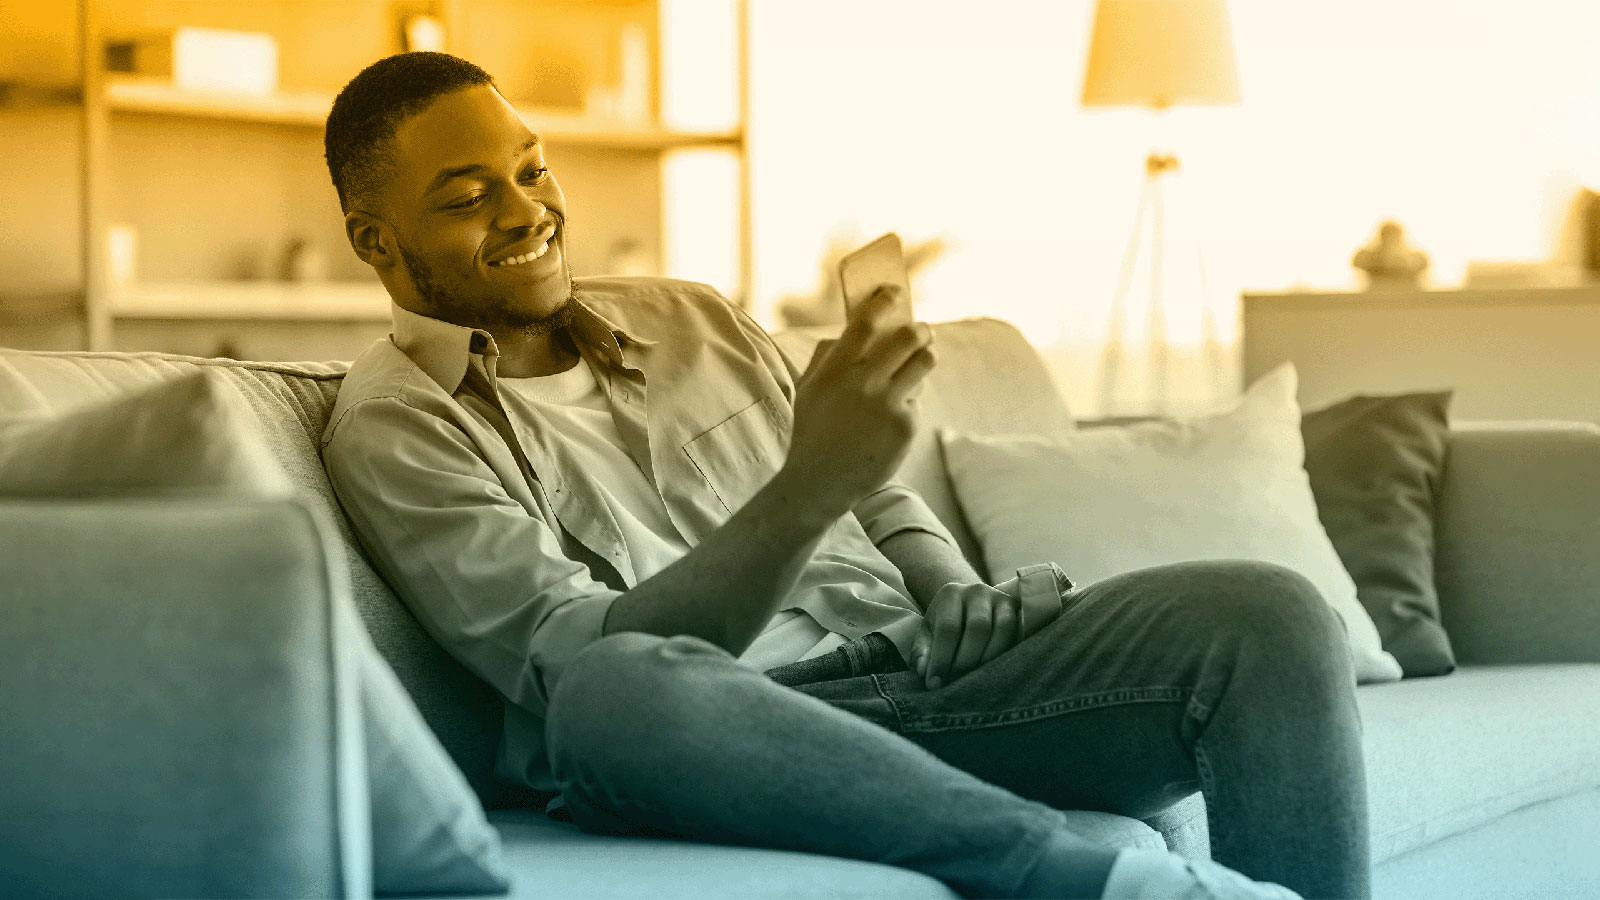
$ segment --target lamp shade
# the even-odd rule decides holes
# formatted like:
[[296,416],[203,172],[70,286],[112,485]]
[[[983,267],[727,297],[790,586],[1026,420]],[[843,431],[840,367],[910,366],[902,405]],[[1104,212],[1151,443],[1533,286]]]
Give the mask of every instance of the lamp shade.
[[1233,39],[1225,0],[1097,0],[1082,98],[1083,106],[1145,106],[1159,109],[1174,105],[1236,103],[1240,98]]

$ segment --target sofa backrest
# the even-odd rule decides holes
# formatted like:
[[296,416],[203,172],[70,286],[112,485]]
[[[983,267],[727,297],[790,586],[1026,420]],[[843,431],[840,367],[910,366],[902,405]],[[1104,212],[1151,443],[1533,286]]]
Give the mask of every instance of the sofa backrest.
[[1546,662],[1600,662],[1600,554],[1595,550],[1600,534],[1600,426],[1590,423],[1552,421],[1454,422],[1437,504],[1435,569],[1442,622],[1449,634],[1455,657],[1461,665]]

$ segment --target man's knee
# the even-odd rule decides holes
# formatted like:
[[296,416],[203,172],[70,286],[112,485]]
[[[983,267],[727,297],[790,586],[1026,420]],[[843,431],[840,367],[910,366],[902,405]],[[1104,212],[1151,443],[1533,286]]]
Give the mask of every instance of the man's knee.
[[592,712],[605,710],[616,704],[631,705],[639,703],[642,697],[657,697],[676,688],[688,668],[708,657],[729,657],[726,652],[704,640],[688,636],[665,637],[637,632],[624,632],[604,637],[583,649],[566,667],[551,696],[549,720],[559,720],[571,711],[585,717]]
[[1252,642],[1288,654],[1316,653],[1323,650],[1343,652],[1343,626],[1318,588],[1302,574],[1279,564],[1245,560],[1221,560],[1184,564],[1184,575],[1191,583],[1183,603],[1191,613],[1202,616],[1211,630],[1224,629]]
[[605,637],[587,646],[569,663],[552,692],[545,724],[552,764],[559,770],[562,761],[592,755],[608,748],[622,749],[632,745],[679,712],[683,705],[702,701],[708,686],[695,675],[708,660],[732,661],[730,653],[704,640],[688,636],[665,637],[626,631]]

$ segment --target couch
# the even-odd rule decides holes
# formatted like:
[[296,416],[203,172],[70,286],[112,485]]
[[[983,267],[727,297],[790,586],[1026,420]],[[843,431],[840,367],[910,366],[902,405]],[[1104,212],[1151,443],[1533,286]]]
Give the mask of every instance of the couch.
[[[494,780],[491,766],[503,709],[497,696],[441,651],[363,557],[323,475],[316,445],[348,364],[236,362],[146,353],[0,352],[0,420],[57,415],[199,367],[218,373],[259,425],[260,436],[298,488],[293,498],[0,498],[0,679],[7,686],[0,704],[0,881],[27,855],[50,873],[21,888],[42,895],[188,895],[334,896],[365,891],[361,770],[347,759],[353,694],[341,684],[337,608],[350,604],[488,810],[515,878],[511,896],[953,897],[934,879],[886,866],[796,853],[635,838],[593,837],[546,817],[528,796]],[[1451,675],[1361,687],[1376,895],[1387,898],[1600,897],[1600,497],[1600,428],[1572,423],[1501,423],[1455,427],[1438,505],[1436,569],[1444,615],[1461,666]],[[922,397],[924,422],[989,433],[1069,428],[1072,422],[1041,361],[1015,328],[990,318],[939,324],[940,364]],[[1204,806],[1197,794],[1148,823],[1105,815],[1107,840],[1207,854]],[[902,469],[981,567],[981,553],[962,519],[932,437],[923,434]],[[780,334],[785,350],[804,360],[817,334]]]

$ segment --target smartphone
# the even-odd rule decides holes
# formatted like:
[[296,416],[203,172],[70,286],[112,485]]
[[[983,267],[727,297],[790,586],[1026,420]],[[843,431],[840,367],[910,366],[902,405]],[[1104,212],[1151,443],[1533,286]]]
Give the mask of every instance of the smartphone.
[[907,274],[901,240],[895,232],[889,232],[846,255],[840,262],[839,275],[847,318],[852,317],[860,303],[869,297],[882,285],[893,285],[901,290],[900,298],[884,321],[888,324],[905,324],[914,321]]

